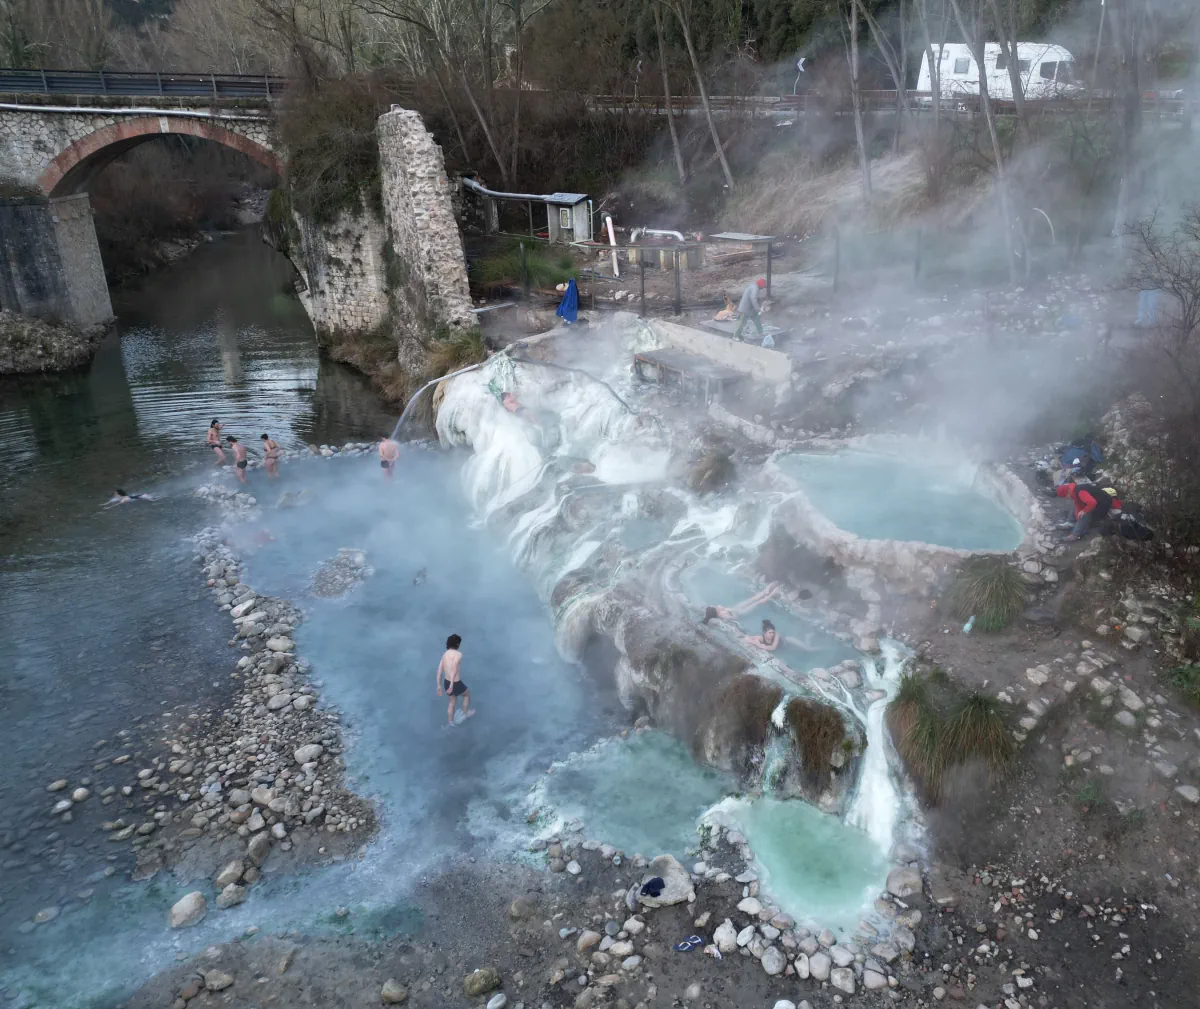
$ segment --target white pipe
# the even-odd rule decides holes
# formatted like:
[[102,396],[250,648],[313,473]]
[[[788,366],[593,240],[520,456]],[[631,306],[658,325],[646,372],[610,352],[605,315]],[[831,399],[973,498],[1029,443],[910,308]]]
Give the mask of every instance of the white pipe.
[[672,230],[667,230],[644,228],[640,230],[645,234],[673,236],[680,242],[685,242],[684,236],[680,232]]
[[167,117],[197,118],[221,121],[246,121],[263,122],[269,120],[269,116],[224,115],[195,111],[172,109],[142,108],[102,108],[47,105],[27,105],[0,103],[0,110],[43,113],[48,112],[64,114],[83,114],[103,116],[126,115],[137,115]]
[[611,254],[614,277],[619,279],[620,275],[619,272],[617,246],[612,218],[610,214],[605,214],[605,221],[610,243],[612,250]]

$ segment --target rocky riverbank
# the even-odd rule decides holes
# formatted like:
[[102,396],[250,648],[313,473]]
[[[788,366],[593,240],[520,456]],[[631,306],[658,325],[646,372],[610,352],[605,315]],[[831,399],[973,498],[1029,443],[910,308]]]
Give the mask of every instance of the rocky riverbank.
[[105,327],[97,327],[87,330],[79,330],[72,327],[52,324],[37,318],[19,315],[0,309],[0,375],[33,374],[67,370],[83,366],[90,361]]

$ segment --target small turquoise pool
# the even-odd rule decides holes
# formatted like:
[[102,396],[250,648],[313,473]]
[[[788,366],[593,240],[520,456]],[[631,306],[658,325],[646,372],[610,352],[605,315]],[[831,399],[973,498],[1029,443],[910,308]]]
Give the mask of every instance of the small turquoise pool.
[[796,481],[817,510],[841,529],[865,539],[915,541],[956,549],[1004,552],[1018,548],[1025,533],[1014,515],[972,487],[973,471],[969,466],[957,467],[865,451],[845,451],[831,454],[789,454],[777,460],[781,470]]
[[779,907],[799,922],[851,934],[884,885],[889,865],[885,855],[865,833],[801,801],[762,797],[753,799],[729,798],[714,811],[713,818],[739,828],[754,852],[764,889]]
[[[795,614],[771,599],[740,617],[738,622],[745,634],[760,635],[762,620],[770,620],[784,640],[774,656],[796,671],[801,672],[820,667],[827,668],[859,655],[853,648],[815,623]],[[704,563],[689,566],[680,576],[680,584],[686,596],[696,608],[697,620],[708,605],[732,607],[754,595],[756,590],[747,580]]]
[[544,780],[539,800],[564,820],[579,819],[585,826],[585,836],[611,844],[629,854],[639,853],[649,857],[668,852],[681,859],[698,842],[697,828],[701,814],[732,791],[736,784],[724,774],[695,762],[684,746],[667,733],[651,730],[606,740],[559,763]]

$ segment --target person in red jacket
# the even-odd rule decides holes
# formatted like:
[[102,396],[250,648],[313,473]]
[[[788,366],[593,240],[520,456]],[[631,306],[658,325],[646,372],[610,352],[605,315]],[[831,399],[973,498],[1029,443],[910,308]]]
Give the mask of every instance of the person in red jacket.
[[1114,511],[1120,512],[1122,506],[1114,488],[1071,482],[1064,482],[1057,487],[1057,495],[1061,498],[1068,498],[1072,501],[1074,508],[1073,516],[1075,524],[1066,540],[1074,542],[1081,539],[1089,530],[1094,522],[1102,520]]

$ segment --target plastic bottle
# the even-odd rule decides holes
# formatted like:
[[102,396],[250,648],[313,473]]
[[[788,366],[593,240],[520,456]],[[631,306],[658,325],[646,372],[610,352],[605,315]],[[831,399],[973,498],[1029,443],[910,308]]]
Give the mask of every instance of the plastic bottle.
[[974,626],[976,618],[975,614],[971,616],[963,626],[962,630],[964,634],[970,634]]

